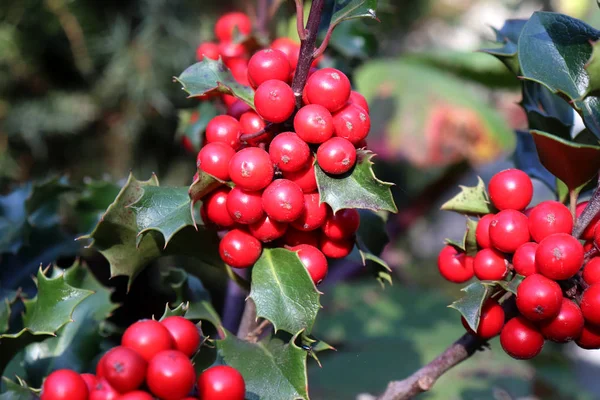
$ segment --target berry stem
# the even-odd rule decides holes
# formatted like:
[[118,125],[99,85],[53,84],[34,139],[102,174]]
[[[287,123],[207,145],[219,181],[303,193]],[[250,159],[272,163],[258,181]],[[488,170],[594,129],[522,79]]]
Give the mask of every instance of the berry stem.
[[587,205],[579,217],[575,222],[572,234],[575,238],[580,238],[584,231],[595,217],[600,213],[600,176],[599,178],[599,182]]
[[573,219],[574,224],[578,223],[577,222],[576,210],[578,197],[578,192],[576,189],[572,189],[570,190],[569,191],[569,206]]
[[237,337],[244,340],[248,337],[248,335],[256,329],[258,325],[256,311],[256,306],[254,302],[251,298],[248,298],[243,312],[239,327],[237,334]]
[[268,320],[264,319],[254,330],[248,333],[245,339],[250,342],[256,343],[259,339],[265,329],[271,324]]
[[303,0],[295,0],[296,11],[297,29],[298,35],[301,41],[307,40],[306,39],[306,31],[304,27],[304,9]]
[[255,139],[265,134],[274,124],[272,123],[267,123],[264,128],[258,131],[253,133],[243,134],[239,137],[241,142],[246,142],[249,140]]
[[326,35],[321,44],[314,52],[313,55],[314,58],[317,58],[323,54],[327,47],[329,43],[331,36],[336,25],[330,25],[327,31]]

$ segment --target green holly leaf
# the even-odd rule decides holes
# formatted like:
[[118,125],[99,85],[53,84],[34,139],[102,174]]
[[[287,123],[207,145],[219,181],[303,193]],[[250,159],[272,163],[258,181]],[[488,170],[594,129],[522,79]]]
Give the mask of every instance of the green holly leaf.
[[334,212],[344,208],[366,209],[377,211],[388,211],[396,213],[397,209],[392,196],[390,188],[394,184],[381,181],[375,177],[372,167],[373,163],[371,160],[374,154],[367,150],[357,150],[357,161],[355,166],[348,173],[341,175],[333,176],[326,173],[317,165],[315,165],[315,174],[321,201],[330,205]]
[[331,22],[330,23],[331,29],[335,28],[339,23],[353,19],[360,18],[368,18],[377,20],[376,12],[378,0],[336,0],[335,5],[334,12],[331,18]]
[[453,211],[467,215],[482,215],[494,212],[494,209],[490,202],[483,180],[479,176],[477,185],[472,187],[460,186],[461,192],[442,205],[440,210]]
[[501,29],[492,28],[496,35],[496,43],[501,44],[499,47],[482,49],[481,51],[495,56],[506,65],[507,68],[516,75],[520,74],[520,69],[517,54],[517,46],[520,34],[527,21],[523,19],[510,19],[505,21],[505,23]]
[[477,252],[476,230],[478,223],[478,221],[473,220],[467,217],[467,225],[464,240],[465,250],[468,256],[474,256]]
[[181,302],[179,305],[174,308],[171,308],[168,303],[166,304],[165,309],[165,310],[162,315],[159,319],[159,321],[161,321],[169,317],[176,316],[185,317],[186,314],[189,308],[189,303],[185,302]]
[[82,301],[94,293],[89,290],[75,288],[68,284],[64,274],[53,278],[48,278],[40,268],[37,275],[37,283],[38,291],[35,298],[28,300],[24,300],[25,310],[23,317],[23,329],[17,333],[0,335],[0,375],[13,356],[26,346],[32,343],[41,341],[55,335],[64,326],[73,321],[72,317],[75,309]]
[[493,292],[495,287],[495,283],[483,282],[475,282],[460,290],[465,291],[465,295],[450,305],[449,307],[455,309],[460,312],[467,322],[470,327],[476,332],[479,324],[481,308],[487,298],[489,298]]
[[192,205],[203,199],[202,198],[206,195],[214,190],[223,184],[223,182],[209,174],[198,168],[197,173],[197,177],[188,189],[188,193],[189,197],[192,201]]
[[236,368],[244,378],[248,398],[258,398],[262,400],[286,400],[309,399],[306,364],[306,352],[291,342],[287,343],[275,337],[266,340],[255,344],[241,340],[229,333],[224,339],[216,341],[218,352],[226,364]]
[[517,289],[520,284],[525,278],[525,277],[520,275],[516,275],[509,281],[497,281],[498,285],[508,292],[513,293],[515,296],[517,293]]
[[2,304],[0,307],[0,333],[3,333],[9,330],[10,317],[12,313],[12,307],[19,298],[20,292],[14,292],[10,291],[2,300]]
[[188,110],[181,110],[178,114],[178,122],[176,138],[181,141],[184,137],[188,138],[193,147],[195,152],[200,151],[202,135],[211,119],[218,115],[218,111],[213,102],[203,101],[194,109]]
[[84,233],[88,233],[97,225],[106,209],[113,201],[120,191],[120,187],[113,182],[105,180],[89,180],[85,182],[78,195],[69,205],[67,211],[67,217],[77,229],[77,232]]
[[271,249],[264,249],[262,255],[255,264],[252,271],[252,283],[249,297],[256,303],[257,316],[267,319],[273,323],[275,331],[282,330],[294,335],[303,330],[310,332],[320,308],[319,293],[296,253],[282,248],[275,248]]
[[596,41],[592,43],[592,53],[589,60],[584,66],[588,74],[589,78],[588,87],[587,85],[586,95],[599,94],[600,90],[600,41]]
[[38,398],[35,394],[35,391],[27,387],[24,382],[16,383],[4,377],[2,377],[3,392],[0,396],[0,400],[34,400]]
[[232,95],[243,101],[254,109],[254,92],[251,87],[244,86],[236,82],[231,72],[225,65],[222,60],[216,61],[205,57],[202,61],[187,68],[179,77],[173,78],[182,85],[183,90],[189,94],[189,97],[196,97],[215,92]]

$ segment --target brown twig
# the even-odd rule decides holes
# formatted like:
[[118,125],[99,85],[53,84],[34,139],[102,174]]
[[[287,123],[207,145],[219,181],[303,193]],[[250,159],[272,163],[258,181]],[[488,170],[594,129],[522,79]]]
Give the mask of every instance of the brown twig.
[[297,33],[301,41],[306,40],[306,30],[304,27],[304,9],[303,0],[295,0],[296,12]]
[[272,123],[267,123],[264,128],[258,131],[253,133],[243,134],[239,137],[241,142],[246,142],[250,140],[255,139],[265,134],[270,129],[271,129],[274,124]]
[[257,342],[259,338],[265,329],[266,327],[270,325],[270,321],[269,321],[265,319],[253,330],[247,334],[246,338],[246,341],[253,342],[253,343]]
[[582,235],[584,231],[595,217],[600,213],[600,175],[599,177],[598,185],[594,191],[587,205],[577,220],[573,228],[572,235],[578,238]]
[[237,334],[237,337],[241,339],[246,339],[250,332],[252,332],[256,329],[258,325],[256,313],[256,306],[254,302],[251,298],[247,298],[245,307],[242,316]]
[[321,44],[314,52],[313,55],[314,58],[317,58],[323,54],[327,47],[331,38],[333,31],[337,25],[330,25],[327,31],[326,35]]

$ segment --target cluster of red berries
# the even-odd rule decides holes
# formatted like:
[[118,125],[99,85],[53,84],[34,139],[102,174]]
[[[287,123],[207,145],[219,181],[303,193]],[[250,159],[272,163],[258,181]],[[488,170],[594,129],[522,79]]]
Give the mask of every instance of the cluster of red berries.
[[141,320],[128,327],[123,336],[121,345],[113,348],[104,354],[98,363],[95,375],[87,373],[81,374],[71,370],[63,369],[52,372],[44,382],[41,394],[41,400],[198,400],[243,400],[245,396],[245,385],[242,375],[235,369],[228,366],[215,366],[206,370],[197,377],[191,359],[198,351],[201,341],[200,332],[193,323],[183,317],[171,316],[159,322],[154,320]]
[[[600,257],[590,257],[600,243],[600,229],[596,229],[597,219],[590,224],[581,237],[581,241],[572,235],[574,220],[572,213],[564,204],[556,201],[546,201],[527,209],[533,195],[533,184],[525,172],[511,168],[497,174],[489,182],[488,189],[490,200],[498,212],[482,216],[478,222],[475,234],[478,250],[474,258],[450,245],[444,246],[438,258],[438,267],[442,276],[451,282],[462,283],[474,277],[483,281],[511,280],[516,274],[524,277],[516,291],[516,306],[519,315],[505,322],[505,311],[495,298],[488,299],[481,308],[480,321],[476,334],[486,340],[499,334],[502,347],[512,358],[529,359],[540,353],[546,339],[561,343],[572,341],[584,349],[600,349]],[[584,210],[587,201],[577,206],[577,216]],[[463,317],[463,325],[471,331]]]
[[221,57],[239,83],[249,85],[254,89],[254,110],[240,100],[228,95],[222,96],[228,108],[227,115],[219,115],[208,123],[205,134],[205,144],[197,155],[198,169],[224,182],[232,182],[205,196],[201,210],[204,222],[229,231],[222,237],[219,248],[222,259],[234,268],[249,268],[259,259],[264,244],[286,247],[297,252],[314,282],[319,283],[327,275],[327,258],[343,258],[351,252],[360,220],[357,210],[345,209],[333,214],[328,205],[321,203],[314,170],[315,161],[323,171],[333,176],[345,174],[353,168],[357,159],[356,149],[363,147],[370,128],[368,104],[363,96],[351,90],[350,81],[344,73],[332,68],[312,69],[303,92],[303,106],[297,110],[294,92],[290,86],[298,61],[300,46],[289,39],[276,39],[269,48],[257,51],[250,58],[246,51],[227,52],[223,49],[230,48],[233,30],[247,35],[251,29],[249,18],[241,13],[229,13],[217,20],[215,32],[221,43],[202,43],[197,50],[198,59]]

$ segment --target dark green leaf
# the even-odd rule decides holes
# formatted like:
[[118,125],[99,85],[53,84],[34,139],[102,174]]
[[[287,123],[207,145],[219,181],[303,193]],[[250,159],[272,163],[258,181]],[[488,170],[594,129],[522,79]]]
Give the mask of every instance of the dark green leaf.
[[530,129],[535,129],[545,131],[566,139],[570,139],[570,134],[574,121],[574,114],[571,105],[563,98],[552,92],[546,87],[536,82],[530,81],[523,81],[522,98],[521,105],[527,114],[529,126]]
[[486,53],[494,55],[504,63],[510,71],[516,75],[518,75],[520,71],[519,63],[517,55],[517,46],[520,34],[527,20],[521,19],[508,19],[500,30],[494,29],[496,36],[496,42],[502,46],[480,50]]
[[[382,252],[386,244],[390,242],[386,230],[386,221],[387,217],[380,215],[383,213],[375,213],[369,210],[360,210],[360,224],[359,229],[356,235],[356,245],[350,258],[359,262],[364,266],[371,268],[376,278],[383,286],[386,282],[390,284],[392,283],[391,269],[385,261],[377,256]],[[353,254],[358,251],[357,255]]]
[[592,53],[589,60],[585,65],[585,68],[589,76],[589,80],[586,94],[597,94],[600,90],[600,41],[596,41],[592,43]]
[[14,303],[18,300],[20,292],[11,292],[6,294],[6,296],[2,299],[2,303],[0,306],[0,334],[5,332],[9,330],[10,317],[12,313],[12,307]]
[[99,221],[106,208],[111,204],[120,191],[120,187],[112,182],[104,180],[90,180],[85,182],[79,194],[72,202],[68,210],[69,220],[74,220],[73,224],[77,227],[77,233],[89,233]]
[[188,190],[189,199],[190,198],[194,204],[202,199],[206,195],[214,190],[223,184],[222,182],[210,175],[199,169],[198,170],[198,176],[190,186]]
[[31,389],[23,385],[14,382],[4,377],[2,379],[2,384],[4,387],[3,393],[0,396],[0,400],[34,400],[38,398]]
[[332,176],[327,174],[317,165],[315,165],[315,173],[321,200],[321,201],[330,205],[334,212],[344,208],[366,209],[377,211],[383,210],[384,211],[397,212],[397,208],[394,202],[390,189],[393,184],[381,181],[375,177],[372,167],[373,163],[371,160],[374,154],[367,150],[357,150],[357,161],[352,170],[342,175]]
[[166,318],[173,316],[179,316],[184,317],[186,314],[189,308],[189,303],[185,302],[181,302],[179,305],[172,309],[169,305],[170,304],[166,304],[165,309],[165,310],[159,320],[160,321],[164,320]]
[[464,241],[465,245],[465,249],[468,256],[475,256],[477,252],[476,229],[479,222],[474,220],[467,217],[467,224]]
[[262,255],[253,267],[251,291],[249,296],[256,303],[257,316],[267,319],[272,322],[276,332],[281,329],[294,335],[303,330],[310,332],[320,308],[319,293],[313,283],[306,269],[301,262],[297,254],[282,248],[275,248],[271,249],[264,249]]
[[236,82],[231,72],[221,60],[216,61],[205,57],[202,61],[187,68],[176,80],[183,86],[183,90],[187,92],[190,97],[196,97],[215,92],[233,95],[246,103],[254,109],[254,91],[249,87],[244,86]]
[[525,172],[531,177],[539,180],[546,184],[551,190],[556,191],[556,179],[552,173],[545,168],[540,162],[539,158],[533,137],[529,132],[516,131],[517,137],[517,146],[513,157],[516,167]]
[[517,289],[520,284],[524,279],[525,277],[520,275],[516,275],[510,280],[512,281],[497,281],[498,285],[508,292],[512,293],[516,295],[517,293]]
[[[328,47],[329,49],[333,49],[342,56],[348,58],[354,58],[365,59],[376,54],[378,42],[377,38],[373,31],[361,20],[352,20],[336,27],[331,36]],[[294,30],[296,31],[295,17],[294,19]]]
[[254,344],[239,339],[232,334],[228,334],[225,339],[216,341],[218,351],[225,363],[237,369],[243,376],[246,384],[247,398],[251,399],[272,400],[285,400],[308,399],[308,385],[306,373],[306,357],[307,353],[292,342],[287,343],[277,338],[273,338]]
[[218,115],[218,111],[213,102],[207,101],[202,101],[195,109],[189,110],[183,110],[179,111],[178,120],[178,124],[176,136],[180,140],[184,137],[188,138],[193,147],[196,152],[200,150],[202,136],[207,126],[211,119]]
[[483,180],[478,177],[478,185],[472,187],[460,186],[461,192],[441,206],[441,210],[454,211],[462,214],[471,215],[482,215],[494,212],[493,206],[491,205]]
[[364,18],[377,19],[376,14],[378,0],[336,0],[334,11],[330,24],[334,27],[340,23],[349,20],[357,18]]
[[493,292],[495,284],[493,282],[492,284],[484,282],[475,282],[462,289],[466,294],[448,307],[455,309],[460,312],[467,322],[470,327],[476,332],[479,325],[481,310],[482,305],[485,301]]
[[377,256],[373,254],[367,249],[358,242],[357,244],[357,248],[363,265],[366,266],[370,265],[374,266],[374,274],[376,278],[382,286],[385,286],[385,283],[392,284],[392,270],[386,261]]

